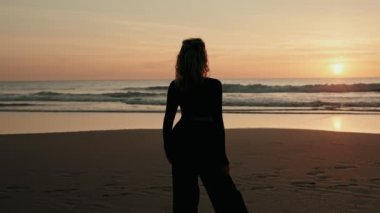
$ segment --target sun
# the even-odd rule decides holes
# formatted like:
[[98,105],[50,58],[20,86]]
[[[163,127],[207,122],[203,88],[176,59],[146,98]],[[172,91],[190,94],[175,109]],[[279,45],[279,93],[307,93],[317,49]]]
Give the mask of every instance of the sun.
[[333,64],[332,67],[333,71],[335,75],[341,75],[343,73],[344,69],[344,64],[340,63],[335,63],[337,64]]

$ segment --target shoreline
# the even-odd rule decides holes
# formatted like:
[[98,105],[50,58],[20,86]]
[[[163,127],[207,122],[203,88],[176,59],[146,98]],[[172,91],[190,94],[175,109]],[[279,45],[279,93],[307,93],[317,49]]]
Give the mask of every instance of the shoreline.
[[[320,115],[326,114],[329,115],[380,115],[380,110],[339,110],[317,109],[306,110],[298,109],[289,109],[285,110],[277,109],[268,109],[266,110],[223,110],[223,114],[281,114],[285,114],[283,115],[291,114]],[[19,110],[11,109],[9,110],[5,109],[1,109],[0,112],[21,112],[34,113],[32,112],[41,113],[133,113],[162,114],[166,112],[162,110],[102,110],[59,110]],[[176,112],[180,114],[180,111]]]
[[[112,133],[123,132],[146,131],[162,131],[162,129],[150,128],[145,129],[143,128],[137,128],[135,129],[121,129],[99,130],[80,130],[76,131],[56,132],[47,132],[25,133],[12,133],[6,134],[0,133],[0,137],[5,136],[15,136],[19,135],[28,136],[51,135],[56,135],[63,134],[61,135],[70,134],[87,134],[98,133],[96,134],[105,133]],[[319,133],[334,133],[365,135],[376,135],[380,137],[380,133],[372,133],[350,132],[337,131],[327,130],[305,129],[282,128],[225,128],[225,131],[299,131],[303,131]]]
[[[36,133],[51,132],[62,132],[104,130],[129,129],[161,129],[164,115],[164,113],[75,113],[67,112],[63,113],[41,112],[0,112],[0,134]],[[226,129],[247,128],[305,129],[322,130],[342,132],[376,133],[380,133],[380,115],[368,114],[364,115],[320,114],[258,114],[236,113],[223,113],[224,125]],[[178,122],[182,114],[177,113],[174,123]]]

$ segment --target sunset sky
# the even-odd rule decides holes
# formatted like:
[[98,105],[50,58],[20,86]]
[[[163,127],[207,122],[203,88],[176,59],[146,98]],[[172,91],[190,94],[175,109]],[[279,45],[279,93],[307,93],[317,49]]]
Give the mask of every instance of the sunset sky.
[[175,59],[183,39],[191,37],[202,37],[206,43],[210,59],[211,76],[219,78],[267,78],[350,77],[380,77],[380,0],[374,0],[266,0],[216,1],[147,0],[141,1],[115,0],[0,0],[0,80],[44,80],[169,79],[174,77]]

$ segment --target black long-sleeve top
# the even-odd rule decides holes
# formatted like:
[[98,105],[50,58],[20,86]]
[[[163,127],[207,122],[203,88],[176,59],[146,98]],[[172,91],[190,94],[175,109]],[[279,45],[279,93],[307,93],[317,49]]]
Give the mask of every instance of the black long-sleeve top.
[[211,78],[204,78],[202,83],[199,87],[187,92],[182,91],[176,86],[175,81],[171,81],[167,94],[167,99],[165,115],[163,125],[163,135],[164,147],[167,158],[171,160],[173,150],[171,148],[173,143],[178,143],[181,141],[173,141],[173,123],[179,105],[181,109],[181,119],[192,120],[190,119],[205,118],[209,118],[216,126],[216,131],[214,139],[218,141],[217,146],[211,148],[217,153],[216,160],[222,165],[228,165],[229,163],[225,149],[225,132],[222,114],[222,85],[219,80]]

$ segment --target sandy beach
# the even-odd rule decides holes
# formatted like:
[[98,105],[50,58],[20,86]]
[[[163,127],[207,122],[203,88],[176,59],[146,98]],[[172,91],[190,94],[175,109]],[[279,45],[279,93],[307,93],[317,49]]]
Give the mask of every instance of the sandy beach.
[[[163,152],[161,130],[112,130],[108,131],[5,135],[0,135],[0,212],[130,212],[171,212],[171,178],[170,167]],[[377,212],[380,208],[380,135],[306,130],[262,129],[227,129],[226,134],[227,151],[231,164],[231,175],[242,193],[250,212]],[[200,213],[214,212],[204,189],[201,185]]]

